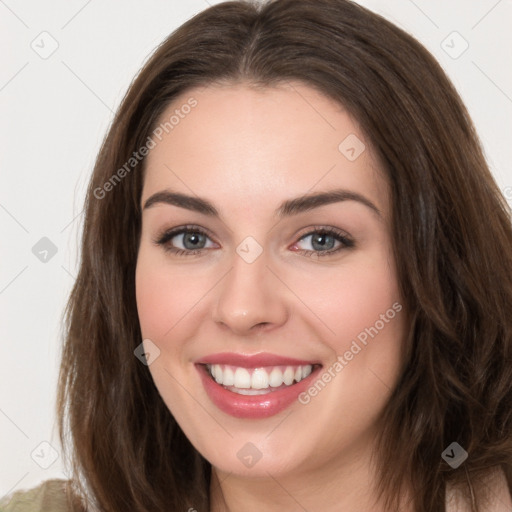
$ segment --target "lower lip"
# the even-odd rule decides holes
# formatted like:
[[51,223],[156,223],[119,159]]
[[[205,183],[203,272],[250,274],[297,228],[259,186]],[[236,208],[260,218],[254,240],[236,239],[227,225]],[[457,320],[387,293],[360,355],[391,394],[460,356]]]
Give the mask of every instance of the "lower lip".
[[299,382],[276,391],[272,391],[266,394],[258,395],[243,395],[227,390],[213,379],[204,365],[196,365],[202,380],[206,392],[213,403],[222,411],[232,416],[239,418],[257,419],[270,417],[282,411],[292,404],[296,400],[298,400],[298,396],[309,387],[311,381],[322,367],[316,368],[309,376]]

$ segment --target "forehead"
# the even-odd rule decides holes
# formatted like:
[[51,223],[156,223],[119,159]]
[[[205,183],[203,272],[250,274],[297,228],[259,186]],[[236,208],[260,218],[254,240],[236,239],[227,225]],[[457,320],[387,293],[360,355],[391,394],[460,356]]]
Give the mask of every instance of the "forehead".
[[240,201],[247,208],[261,206],[262,197],[268,205],[281,202],[283,198],[299,196],[309,192],[342,187],[370,196],[384,213],[387,208],[387,186],[369,145],[356,122],[341,105],[304,84],[294,82],[258,90],[245,84],[220,85],[191,89],[174,100],[166,109],[159,121],[158,137],[152,137],[156,144],[147,156],[142,204],[151,194],[167,188],[210,198],[221,205],[225,202]]

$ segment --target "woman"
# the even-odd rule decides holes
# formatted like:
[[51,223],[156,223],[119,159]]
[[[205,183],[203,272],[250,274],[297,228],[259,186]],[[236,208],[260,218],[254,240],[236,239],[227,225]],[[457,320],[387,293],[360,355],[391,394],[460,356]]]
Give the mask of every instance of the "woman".
[[258,5],[234,1],[211,7],[183,25],[161,45],[131,86],[105,139],[88,189],[80,271],[68,305],[68,328],[59,384],[59,427],[75,472],[72,482],[54,481],[15,500],[38,501],[43,510],[220,511],[286,510],[459,511],[510,510],[512,481],[512,316],[512,230],[509,209],[486,166],[473,125],[456,91],[432,56],[410,36],[375,14],[345,0],[278,0]]

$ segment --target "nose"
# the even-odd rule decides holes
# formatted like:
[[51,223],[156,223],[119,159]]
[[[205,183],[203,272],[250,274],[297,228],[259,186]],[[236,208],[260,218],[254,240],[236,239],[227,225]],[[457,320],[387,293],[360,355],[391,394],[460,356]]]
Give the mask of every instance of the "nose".
[[252,264],[247,262],[237,254],[234,255],[232,267],[220,283],[213,314],[213,320],[223,328],[229,330],[238,335],[244,335],[271,330],[284,324],[289,316],[283,284],[267,266],[268,262],[264,251]]

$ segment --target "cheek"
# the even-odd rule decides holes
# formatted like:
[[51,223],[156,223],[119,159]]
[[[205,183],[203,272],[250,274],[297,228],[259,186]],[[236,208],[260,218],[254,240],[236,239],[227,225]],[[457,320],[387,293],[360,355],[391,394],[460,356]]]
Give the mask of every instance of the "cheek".
[[[394,268],[387,264],[386,258],[378,258],[374,252],[371,259],[363,260],[324,276],[317,275],[312,289],[312,280],[302,283],[300,293],[308,299],[308,305],[329,329],[322,328],[323,336],[322,340],[332,351],[332,358],[324,370],[325,378],[319,377],[301,397],[310,417],[315,419],[317,424],[325,425],[331,436],[342,446],[351,442],[374,425],[400,375],[402,346],[406,327],[406,319],[399,292]],[[319,452],[329,452],[329,443],[322,448]]]
[[[187,361],[184,349],[191,339],[197,322],[192,321],[195,307],[211,286],[205,275],[200,272],[193,272],[170,265],[154,251],[142,246],[138,256],[135,280],[136,284],[136,299],[142,338],[151,340],[156,343],[161,353],[149,367],[153,381],[167,407],[181,427],[189,435],[197,431],[192,439],[200,438],[202,432],[198,425],[198,411],[200,416],[202,409],[190,401],[190,391],[194,387],[189,382],[196,382],[195,370]],[[199,426],[208,421],[208,417],[200,417]]]
[[162,275],[158,268],[147,264],[143,261],[140,261],[137,267],[136,278],[136,297],[138,313],[143,337],[157,340],[161,339],[167,329],[172,327],[174,319],[169,314],[176,309],[177,298],[170,292],[169,281],[170,276]]
[[185,318],[187,312],[191,310],[208,288],[208,281],[196,273],[192,275],[189,270],[166,264],[161,257],[156,256],[142,247],[138,259],[136,273],[136,299],[139,319],[143,337],[163,341],[172,329]]
[[322,325],[323,341],[334,349],[337,354],[343,353],[358,336],[364,339],[366,332],[376,325],[381,339],[385,331],[390,337],[395,330],[397,335],[402,325],[397,320],[396,306],[393,310],[393,304],[401,302],[394,270],[384,259],[373,258],[373,262],[361,260],[356,263],[335,270],[326,268],[324,273],[318,272],[310,279],[296,279],[294,289],[298,297],[303,297],[305,303]]
[[353,273],[347,280],[343,298],[345,302],[338,313],[334,318],[338,318],[337,330],[352,339],[358,337],[364,340],[364,333],[376,327],[380,332],[392,325],[391,321],[396,316],[393,304],[400,301],[394,273],[389,267],[377,268],[372,271],[368,269]]

